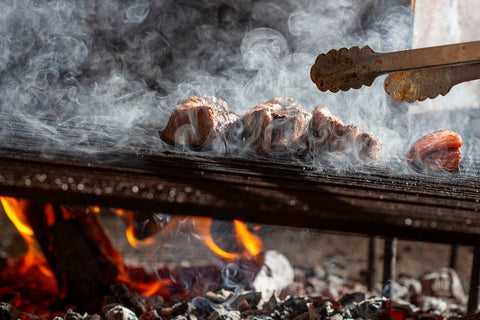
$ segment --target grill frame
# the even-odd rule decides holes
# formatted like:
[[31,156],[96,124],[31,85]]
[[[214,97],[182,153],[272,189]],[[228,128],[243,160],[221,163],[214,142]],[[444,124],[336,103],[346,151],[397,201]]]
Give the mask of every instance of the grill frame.
[[365,167],[339,171],[332,168],[322,168],[271,159],[248,160],[237,158],[214,157],[201,154],[157,153],[138,152],[113,154],[83,155],[65,153],[60,156],[5,149],[0,152],[0,194],[39,201],[75,205],[95,205],[130,209],[140,211],[153,211],[171,214],[202,216],[226,220],[238,219],[248,222],[368,235],[372,238],[381,235],[386,240],[384,266],[384,285],[394,278],[395,238],[475,247],[468,307],[468,313],[475,312],[479,301],[480,269],[480,190],[475,187],[480,183],[475,173],[447,175],[441,174],[420,175],[409,172],[376,167]]

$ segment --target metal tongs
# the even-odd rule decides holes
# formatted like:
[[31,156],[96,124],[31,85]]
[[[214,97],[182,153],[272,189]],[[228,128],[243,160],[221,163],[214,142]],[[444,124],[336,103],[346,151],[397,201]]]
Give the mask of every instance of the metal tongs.
[[384,74],[391,74],[384,80],[384,89],[396,102],[405,101],[410,102],[419,101],[447,94],[453,86],[459,83],[474,80],[480,78],[480,41],[470,42],[448,45],[385,53],[377,53],[367,46],[362,48],[356,47],[332,50],[325,54],[320,54],[311,69],[311,79],[321,91],[337,92],[341,90],[346,91],[352,88],[357,89],[363,85],[370,86],[377,77]]

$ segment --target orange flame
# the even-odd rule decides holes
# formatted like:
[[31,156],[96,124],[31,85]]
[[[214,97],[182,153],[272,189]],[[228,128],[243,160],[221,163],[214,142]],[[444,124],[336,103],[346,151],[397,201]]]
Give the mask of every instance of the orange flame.
[[125,232],[125,235],[129,243],[135,248],[139,248],[140,246],[153,244],[154,242],[152,236],[142,240],[136,238],[134,232],[135,225],[134,214],[135,214],[133,211],[116,208],[110,209],[115,212],[118,216],[124,218],[127,222],[127,228]]
[[[27,244],[27,252],[16,262],[11,271],[19,276],[30,276],[34,282],[34,280],[47,284],[46,288],[50,290],[54,296],[58,293],[58,286],[56,282],[55,277],[44,256],[34,236],[34,233],[29,224],[28,220],[24,214],[24,211],[28,205],[28,201],[2,196],[0,200],[5,212]],[[45,209],[48,223],[54,223],[54,218],[53,211],[49,211],[48,204]],[[39,275],[43,279],[36,279]]]
[[[32,270],[36,271],[36,276],[41,272],[42,282],[47,283],[50,288],[54,288],[53,295],[58,296],[58,286],[53,273],[35,238],[34,233],[25,214],[29,202],[25,200],[0,196],[0,201],[7,215],[27,244],[28,249],[19,263],[12,268],[14,274],[19,276],[32,275]],[[263,249],[263,244],[260,238],[249,231],[247,226],[243,221],[233,220],[236,239],[243,249],[239,252],[232,253],[221,249],[215,242],[211,234],[212,218],[191,218],[192,223],[197,233],[211,250],[224,259],[229,260],[259,256]],[[136,276],[131,277],[130,268],[123,263],[122,257],[118,253],[115,260],[117,265],[118,275],[116,281],[125,283],[133,289],[146,296],[151,296],[157,294],[162,294],[162,290],[172,284],[172,279],[160,280],[150,277],[143,279]],[[127,221],[126,237],[132,246],[136,248],[140,245],[153,243],[153,237],[140,240],[135,238],[135,212],[121,209],[110,209]],[[54,226],[57,218],[52,205],[46,203],[44,210],[47,226]],[[62,205],[61,210],[62,218],[67,219],[75,215]],[[98,206],[90,206],[90,213],[99,214],[101,210]],[[254,230],[260,228],[256,226]]]
[[263,243],[260,238],[249,231],[247,225],[243,222],[238,220],[234,220],[234,226],[238,242],[242,244],[245,250],[240,253],[230,253],[220,248],[213,239],[211,233],[211,225],[213,220],[210,218],[195,218],[193,223],[196,231],[200,237],[209,248],[211,250],[219,256],[227,260],[233,260],[249,256],[254,257],[263,251]]
[[[0,196],[0,201],[7,215],[27,244],[27,251],[10,270],[10,272],[3,275],[8,278],[20,276],[25,277],[31,276],[28,281],[50,290],[53,297],[58,297],[58,286],[54,274],[49,266],[45,256],[39,247],[32,229],[27,218],[24,213],[29,203],[28,200],[18,199],[8,197]],[[119,254],[116,260],[118,271],[118,275],[116,281],[123,282],[141,294],[147,296],[151,296],[158,293],[165,285],[171,284],[171,280],[162,281],[154,280],[133,279],[129,274],[121,256]],[[47,225],[53,226],[55,222],[55,213],[51,204],[45,204],[44,209]],[[73,214],[67,208],[61,206],[62,217],[66,219],[70,218]],[[127,238],[133,239],[138,243],[133,236],[133,215],[130,219],[132,222],[127,233]],[[96,213],[100,213],[100,208],[96,206],[90,207],[91,212]],[[121,213],[129,217],[132,215],[127,211],[117,210]],[[41,279],[38,276],[40,271]]]
[[415,0],[411,0],[411,15],[413,15],[414,11]]
[[238,220],[234,220],[234,224],[237,237],[241,240],[245,248],[251,256],[256,256],[262,251],[263,247],[263,243],[261,239],[257,236],[251,233],[248,229],[247,225],[243,222]]

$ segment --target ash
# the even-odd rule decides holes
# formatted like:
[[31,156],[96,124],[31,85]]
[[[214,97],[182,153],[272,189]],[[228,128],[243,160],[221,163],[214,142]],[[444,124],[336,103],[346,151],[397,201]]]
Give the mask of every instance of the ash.
[[[401,277],[393,284],[393,298],[388,299],[380,295],[381,288],[379,284],[373,292],[368,292],[361,281],[346,278],[335,270],[343,270],[337,265],[334,269],[330,263],[314,268],[294,268],[294,277],[288,286],[281,290],[272,293],[268,299],[264,299],[265,293],[262,288],[242,284],[241,276],[234,279],[239,282],[224,281],[224,285],[213,291],[207,291],[202,295],[187,300],[172,296],[170,299],[159,296],[144,297],[131,290],[123,283],[113,285],[111,294],[105,298],[105,305],[99,314],[81,314],[71,310],[55,317],[55,320],[158,320],[164,319],[189,320],[205,319],[210,320],[279,320],[284,319],[301,320],[386,319],[462,319],[465,313],[466,297],[457,275],[453,269],[445,268],[428,272],[417,278],[409,277]],[[40,315],[34,315],[17,310],[11,303],[0,302],[1,319],[17,319],[36,320],[45,318]],[[266,275],[258,271],[255,281],[262,277],[276,278],[280,275]],[[275,256],[270,263],[275,263],[281,254],[277,252],[269,252]],[[271,272],[288,273],[287,270]]]

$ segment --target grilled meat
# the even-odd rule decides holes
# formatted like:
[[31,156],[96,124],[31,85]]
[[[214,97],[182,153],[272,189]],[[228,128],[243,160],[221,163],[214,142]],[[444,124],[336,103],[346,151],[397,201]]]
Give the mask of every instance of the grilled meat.
[[256,106],[246,114],[242,120],[244,128],[243,135],[246,147],[255,153],[264,155],[269,154],[273,154],[280,156],[295,154],[296,155],[304,155],[307,151],[306,134],[309,120],[311,116],[298,104],[296,100],[289,98],[275,98],[265,104],[260,104]]
[[379,141],[370,134],[366,132],[360,132],[356,138],[354,143],[354,147],[355,153],[359,159],[363,161],[368,163],[377,160],[380,152],[380,147],[381,145]]
[[310,143],[315,153],[344,151],[352,147],[355,140],[359,133],[359,128],[355,126],[343,124],[339,118],[331,114],[331,113],[325,105],[314,109],[312,113],[312,119],[310,125],[310,130],[311,134],[310,139]]
[[209,96],[205,97],[192,96],[188,99],[180,102],[175,108],[170,118],[166,127],[160,134],[162,140],[172,145],[179,144],[187,145],[197,149],[208,147],[215,139],[224,139],[231,127],[239,121],[239,117],[234,113],[229,111],[227,103],[221,99]]
[[418,170],[428,169],[435,171],[444,171],[453,172],[457,171],[461,157],[461,152],[460,148],[463,143],[461,137],[456,133],[450,130],[441,130],[426,135],[415,142],[407,154],[406,158],[408,163],[413,169]]
[[323,156],[331,152],[340,152],[353,153],[364,162],[368,162],[376,160],[378,156],[380,148],[380,142],[368,133],[362,131],[356,126],[350,125],[346,125],[337,117],[332,114],[325,105],[314,109],[312,113],[312,119],[309,128],[309,140],[310,150],[314,156]]

